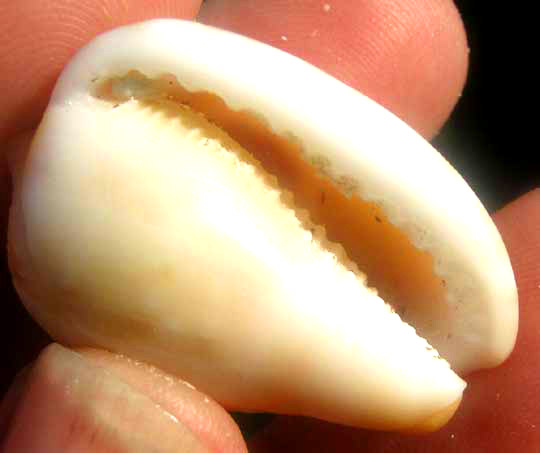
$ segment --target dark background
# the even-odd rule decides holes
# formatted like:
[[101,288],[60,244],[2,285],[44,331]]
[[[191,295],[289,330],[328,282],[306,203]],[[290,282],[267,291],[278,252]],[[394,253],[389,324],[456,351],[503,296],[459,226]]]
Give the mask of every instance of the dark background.
[[539,26],[532,23],[535,16],[530,9],[506,2],[496,2],[477,0],[455,0],[456,4],[461,13],[467,32],[470,50],[470,64],[468,80],[462,96],[448,123],[434,141],[435,145],[467,180],[491,213],[532,188],[540,186],[540,167],[535,135],[537,126],[533,125],[536,107],[533,98],[538,97],[536,90],[536,72],[534,68],[536,49],[532,48],[538,36],[530,37]]

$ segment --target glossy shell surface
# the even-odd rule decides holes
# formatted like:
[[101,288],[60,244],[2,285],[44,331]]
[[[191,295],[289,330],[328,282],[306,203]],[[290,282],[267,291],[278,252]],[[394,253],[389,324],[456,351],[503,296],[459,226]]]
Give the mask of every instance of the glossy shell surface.
[[[10,235],[11,263],[27,262],[28,273],[14,277],[28,310],[57,338],[65,343],[106,347],[146,360],[182,376],[232,408],[306,414],[348,424],[386,429],[411,429],[459,402],[465,384],[424,340],[420,338],[345,266],[335,266],[339,245],[329,252],[309,249],[314,239],[280,201],[284,196],[241,148],[195,112],[181,113],[181,121],[173,118],[180,111],[163,97],[159,110],[142,103],[156,100],[149,85],[130,80],[120,86],[118,105],[96,95],[96,85],[135,71],[149,80],[171,75],[186,91],[216,94],[232,112],[249,112],[275,134],[299,145],[303,157],[348,197],[356,197],[378,206],[393,226],[406,234],[416,248],[432,255],[434,272],[445,284],[445,309],[419,318],[418,330],[458,374],[499,364],[512,351],[517,331],[517,292],[506,249],[491,219],[470,188],[441,155],[403,122],[363,95],[295,57],[250,39],[195,23],[172,20],[159,20],[120,28],[99,37],[79,52],[60,77],[16,188]],[[210,157],[232,149],[239,160]],[[30,278],[41,283],[30,292],[26,283]],[[16,231],[24,228],[24,242]]]

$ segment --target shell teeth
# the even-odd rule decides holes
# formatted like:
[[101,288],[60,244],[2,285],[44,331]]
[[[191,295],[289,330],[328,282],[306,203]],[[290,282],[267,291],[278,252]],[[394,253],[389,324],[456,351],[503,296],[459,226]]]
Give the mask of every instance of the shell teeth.
[[[511,351],[517,327],[515,283],[500,238],[469,188],[424,141],[381,107],[300,61],[252,41],[196,24],[177,21],[159,21],[123,28],[99,38],[80,53],[61,76],[17,184],[10,222],[10,255],[15,283],[29,311],[51,334],[67,343],[108,348],[175,373],[232,409],[308,415],[340,423],[379,429],[428,430],[442,426],[458,407],[465,384],[436,350],[461,370],[497,364]],[[263,64],[286,68],[290,78],[270,80]],[[305,80],[317,88],[319,109],[313,108],[312,93]],[[395,312],[400,310],[406,320],[413,319],[421,336]],[[399,144],[409,156],[405,163],[396,148]],[[483,269],[488,261],[497,279]],[[461,224],[461,209],[471,224]],[[473,241],[476,255],[469,254]]]

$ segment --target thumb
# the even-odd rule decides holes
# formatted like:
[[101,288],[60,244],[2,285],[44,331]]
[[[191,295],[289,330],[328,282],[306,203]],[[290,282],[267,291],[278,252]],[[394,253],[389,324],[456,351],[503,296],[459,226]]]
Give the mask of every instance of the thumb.
[[1,407],[0,426],[5,432],[0,450],[7,452],[40,451],[90,451],[98,453],[108,451],[151,452],[246,452],[245,444],[237,427],[227,413],[217,404],[188,384],[165,374],[151,366],[103,351],[91,350],[73,351],[53,343],[43,351],[30,370],[22,374],[6,397]]

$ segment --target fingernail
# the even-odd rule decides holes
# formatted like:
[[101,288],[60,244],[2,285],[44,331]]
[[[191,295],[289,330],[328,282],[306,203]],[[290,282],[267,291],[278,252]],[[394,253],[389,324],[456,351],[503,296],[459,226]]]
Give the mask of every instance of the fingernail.
[[3,444],[3,451],[32,452],[43,451],[142,452],[178,452],[205,453],[209,451],[191,430],[169,412],[102,367],[96,365],[79,354],[57,345],[51,345],[41,355],[29,374],[27,383],[16,408]]

